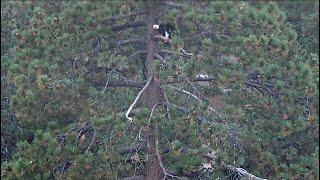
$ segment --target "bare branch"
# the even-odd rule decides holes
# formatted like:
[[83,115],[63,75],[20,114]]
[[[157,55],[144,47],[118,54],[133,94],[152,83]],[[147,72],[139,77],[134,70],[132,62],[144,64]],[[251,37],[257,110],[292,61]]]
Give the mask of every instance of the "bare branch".
[[238,173],[246,177],[251,180],[267,180],[262,178],[261,178],[249,173],[244,169],[242,168],[238,168],[234,166],[231,165],[227,165],[227,169],[228,167],[229,169]]
[[200,102],[202,102],[201,98],[200,98],[197,96],[193,94],[192,93],[182,89],[172,86],[169,86],[172,88],[178,91],[188,95],[192,97]]
[[139,92],[134,101],[130,106],[126,113],[126,117],[130,123],[131,121],[132,123],[132,118],[130,117],[129,116],[130,113],[136,104],[143,93],[147,88],[151,82],[153,78],[153,76],[151,75],[147,82],[140,92]]

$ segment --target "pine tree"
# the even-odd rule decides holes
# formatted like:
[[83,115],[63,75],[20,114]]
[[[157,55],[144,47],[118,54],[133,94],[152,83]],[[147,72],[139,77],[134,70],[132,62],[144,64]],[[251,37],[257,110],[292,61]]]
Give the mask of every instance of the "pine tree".
[[[228,176],[235,178],[245,176],[255,178],[318,178],[319,102],[319,56],[316,46],[319,38],[309,20],[318,18],[318,12],[308,12],[308,18],[303,19],[302,27],[294,25],[289,21],[292,15],[289,7],[283,11],[276,2],[188,1],[184,2],[164,1],[58,1],[8,1],[1,4],[2,18],[1,80],[2,100],[1,123],[2,153],[8,158],[2,159],[1,176],[8,179],[82,179],[117,179],[129,177],[139,179],[173,179],[177,178],[202,179],[224,178]],[[151,25],[160,23],[170,23],[175,26],[170,42],[165,42],[157,36]],[[306,43],[305,38],[313,39]],[[305,31],[299,32],[299,27]]]

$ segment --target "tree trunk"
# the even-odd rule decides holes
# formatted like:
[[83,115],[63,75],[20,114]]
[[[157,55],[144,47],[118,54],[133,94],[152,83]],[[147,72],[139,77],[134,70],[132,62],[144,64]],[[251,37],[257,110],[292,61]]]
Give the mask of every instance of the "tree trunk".
[[[158,79],[154,76],[152,67],[153,61],[153,57],[155,45],[153,38],[154,33],[152,27],[154,23],[154,14],[151,12],[154,12],[154,1],[147,1],[147,7],[148,15],[146,27],[147,31],[147,57],[146,61],[147,73],[148,78],[153,77],[153,78],[146,92],[147,98],[147,105],[149,110],[151,111],[153,107],[159,103],[164,102],[163,93],[160,86]],[[148,125],[147,136],[147,149],[148,159],[146,163],[146,169],[144,177],[145,180],[162,180],[163,174],[160,165],[159,159],[158,159],[156,154],[155,135],[155,129],[158,129],[158,123],[151,120],[150,124]]]

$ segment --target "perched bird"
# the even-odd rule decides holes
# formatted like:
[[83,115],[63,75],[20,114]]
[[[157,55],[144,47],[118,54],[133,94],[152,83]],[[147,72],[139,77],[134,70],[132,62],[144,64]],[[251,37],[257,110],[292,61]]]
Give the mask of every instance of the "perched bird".
[[164,41],[164,42],[168,42],[171,38],[171,35],[172,31],[176,28],[171,24],[154,24],[153,27],[153,29],[157,31],[161,36],[161,39],[165,40]]

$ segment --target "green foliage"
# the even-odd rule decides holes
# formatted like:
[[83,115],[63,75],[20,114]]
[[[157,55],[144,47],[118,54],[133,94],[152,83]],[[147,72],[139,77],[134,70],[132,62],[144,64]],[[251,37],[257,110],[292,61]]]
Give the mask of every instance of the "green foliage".
[[[120,45],[125,39],[145,39],[145,27],[138,27],[115,31],[115,26],[138,21],[146,21],[146,15],[115,18],[145,9],[142,1],[63,1],[59,3],[52,1],[4,1],[1,5],[2,16],[1,39],[1,112],[2,148],[11,150],[1,165],[2,177],[8,179],[42,179],[57,178],[76,179],[80,177],[88,179],[115,179],[142,173],[145,167],[144,160],[148,157],[145,151],[130,153],[121,153],[123,149],[146,143],[149,121],[156,122],[160,128],[159,144],[162,150],[168,148],[168,152],[161,154],[165,168],[180,175],[196,170],[201,179],[223,178],[229,175],[225,165],[233,165],[244,168],[249,172],[268,179],[315,179],[319,178],[318,150],[319,106],[319,36],[318,32],[319,2],[268,2],[194,1],[175,7],[160,8],[159,22],[169,19],[177,28],[173,35],[171,45],[158,41],[154,50],[164,59],[154,62],[153,67],[169,102],[170,120],[164,103],[158,106],[150,119],[150,109],[145,108],[148,100],[142,97],[130,115],[134,119],[130,124],[124,115],[140,89],[113,86],[112,82],[145,82],[143,66],[146,57],[144,52],[134,55],[138,51],[145,51],[144,46],[134,44]],[[213,173],[198,171],[208,160],[203,157],[208,154],[214,154],[214,158],[210,160],[213,169]],[[200,73],[215,79],[209,82],[193,82]],[[32,141],[25,132],[36,132]],[[91,129],[84,133],[86,122]],[[187,91],[201,98],[193,98]],[[65,137],[63,144],[58,140]],[[164,84],[171,81],[179,83]]]

